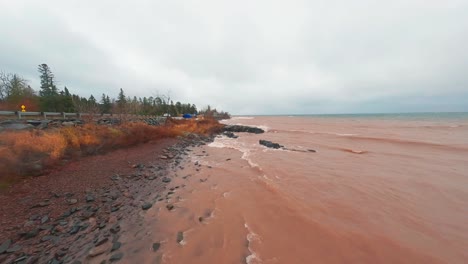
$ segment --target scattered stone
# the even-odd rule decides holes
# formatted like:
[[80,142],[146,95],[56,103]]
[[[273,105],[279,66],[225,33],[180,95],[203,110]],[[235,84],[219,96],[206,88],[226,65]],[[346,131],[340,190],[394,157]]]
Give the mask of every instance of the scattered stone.
[[42,225],[44,226],[40,226],[39,229],[42,230],[52,230],[53,228],[53,226],[51,225]]
[[66,221],[61,221],[60,220],[59,225],[64,226],[65,226],[69,223]]
[[96,199],[91,195],[89,194],[87,195],[86,196],[86,201],[87,203],[92,202]]
[[174,205],[170,204],[169,204],[165,206],[167,207],[166,208],[170,211],[174,209]]
[[177,243],[181,243],[183,241],[184,237],[184,235],[182,231],[179,231],[177,234],[177,235],[176,239]]
[[57,259],[61,259],[62,258],[66,255],[66,251],[62,250],[58,250],[55,254],[55,256]]
[[312,149],[308,149],[309,153],[310,152],[316,153],[317,151]]
[[142,205],[142,209],[145,210],[147,210],[151,208],[152,206],[152,204],[150,203],[146,203]]
[[10,246],[12,241],[9,239],[5,241],[0,245],[0,254],[3,254]]
[[69,199],[68,201],[67,199],[68,204],[72,205],[77,203],[79,201],[76,199]]
[[105,246],[107,245],[100,245],[102,246],[98,246],[93,248],[89,251],[88,256],[92,258],[93,257],[95,257],[104,253],[107,251],[108,247]]
[[108,240],[108,238],[106,237],[102,237],[104,238],[98,238],[95,243],[95,246],[99,246],[107,242]]
[[49,221],[49,217],[46,215],[44,216],[43,216],[41,220],[41,224],[43,224]]
[[7,253],[11,253],[16,252],[22,249],[22,246],[18,245],[15,245],[11,247],[6,250]]
[[117,224],[115,225],[114,226],[110,228],[110,232],[113,234],[115,234],[119,232],[120,232],[120,225]]
[[54,258],[50,260],[46,263],[51,264],[59,264],[63,263],[59,261],[58,260]]
[[280,144],[271,142],[272,141],[263,140],[259,140],[259,144],[260,144],[269,148],[279,149],[280,148],[285,147],[281,145]]
[[113,176],[111,176],[111,180],[116,181],[120,180],[121,179],[119,175],[117,174]]
[[203,217],[199,217],[198,219],[200,223],[201,222],[203,221]]
[[152,248],[155,253],[160,247],[161,245],[158,241],[157,243],[153,243]]
[[13,261],[14,264],[25,263],[26,259],[27,261],[27,256],[22,256],[14,260]]
[[41,239],[41,242],[45,242],[47,241],[59,239],[58,238],[57,236],[45,235],[47,236],[43,236]]
[[169,158],[165,155],[160,155],[159,158],[165,160]]
[[111,251],[112,252],[119,249],[121,246],[121,242],[117,242],[119,241],[115,242],[114,242],[112,246]]
[[33,206],[32,208],[43,207],[49,206],[50,204],[50,202],[48,201],[43,201],[45,202],[40,202],[40,203]]
[[35,237],[38,235],[39,231],[38,229],[34,229],[30,231],[25,234],[25,238],[28,239]]
[[156,176],[152,176],[148,177],[148,180],[153,180],[157,178]]
[[82,226],[75,224],[77,225],[75,225],[70,229],[69,234],[73,235],[79,232],[81,227]]
[[167,177],[164,177],[162,180],[162,182],[167,183],[171,182],[171,179]]
[[117,253],[111,256],[109,260],[110,260],[110,262],[120,261],[118,260],[122,259],[123,255],[124,254],[120,252],[118,253]]
[[228,158],[227,160],[226,158],[226,161],[230,161],[231,159],[232,158]]

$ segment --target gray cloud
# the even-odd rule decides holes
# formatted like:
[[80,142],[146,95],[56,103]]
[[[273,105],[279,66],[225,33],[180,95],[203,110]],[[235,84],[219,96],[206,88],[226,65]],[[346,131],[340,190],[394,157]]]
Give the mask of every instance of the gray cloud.
[[465,47],[468,40],[468,3],[462,0],[432,1],[257,1],[61,1],[48,1],[47,4],[18,0],[0,4],[0,24],[8,26],[0,26],[0,69],[22,74],[37,85],[36,65],[45,62],[51,66],[61,84],[84,96],[106,94],[116,95],[120,86],[130,95],[143,96],[169,92],[174,99],[193,102],[200,106],[209,104],[237,114],[294,113],[388,112],[397,111],[468,111],[468,54]]

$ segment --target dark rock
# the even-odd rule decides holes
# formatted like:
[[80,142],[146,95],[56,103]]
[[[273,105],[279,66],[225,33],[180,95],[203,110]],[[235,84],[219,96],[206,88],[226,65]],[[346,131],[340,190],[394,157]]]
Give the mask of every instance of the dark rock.
[[10,246],[12,241],[9,239],[5,241],[0,245],[0,254],[3,254]]
[[117,250],[121,247],[121,242],[117,242],[119,241],[115,242],[114,242],[111,249],[111,252]]
[[41,220],[41,224],[43,224],[47,222],[48,220],[49,222],[49,218],[46,214],[45,216],[43,216]]
[[264,130],[256,127],[252,127],[239,125],[228,125],[224,127],[224,131],[233,132],[243,132],[259,134],[266,132]]
[[22,249],[22,246],[18,245],[15,245],[11,247],[6,250],[7,253],[11,253],[16,252]]
[[118,260],[122,259],[123,255],[124,254],[120,252],[118,253],[117,253],[111,256],[109,260],[110,260],[110,262],[120,261]]
[[271,142],[272,141],[263,140],[259,140],[259,142],[260,144],[269,148],[279,149],[280,148],[285,147],[281,145],[280,144]]
[[80,225],[75,225],[70,229],[69,234],[73,235],[79,232],[81,227]]
[[61,221],[60,220],[59,225],[64,226],[65,226],[69,223],[66,221]]
[[111,207],[111,212],[115,212],[119,210],[119,207]]
[[61,259],[62,258],[66,255],[66,251],[62,250],[58,250],[55,254],[55,256],[57,259]]
[[50,260],[46,263],[49,264],[59,264],[63,263],[55,258],[54,258]]
[[177,235],[176,239],[177,243],[181,243],[183,241],[184,237],[182,230],[181,232],[180,230],[177,234]]
[[200,223],[201,222],[203,221],[203,217],[199,217],[198,219]]
[[86,201],[87,203],[92,202],[96,199],[91,195],[87,194],[89,195],[86,195]]
[[95,246],[99,246],[107,242],[108,240],[108,238],[106,237],[102,237],[104,238],[98,238],[95,243]]
[[35,237],[38,235],[39,231],[38,229],[34,229],[30,231],[25,234],[25,238],[28,239]]
[[28,256],[22,256],[18,258],[12,261],[14,262],[11,263],[18,264],[26,263],[27,257]]
[[163,177],[162,182],[167,183],[171,182],[171,179],[167,177]]
[[142,205],[142,209],[145,210],[147,210],[151,208],[152,206],[152,204],[150,203],[146,203]]
[[56,236],[45,235],[47,236],[45,236],[41,238],[41,242],[45,242],[47,241],[54,240],[54,241],[60,238]]
[[166,208],[170,211],[174,209],[174,205],[170,204],[169,204],[165,206],[167,207]]
[[117,224],[115,225],[114,226],[110,228],[110,232],[113,234],[115,234],[119,232],[120,232],[120,225]]
[[238,138],[238,136],[234,134],[235,133],[228,131],[226,131],[223,133],[226,137],[231,138]]
[[44,226],[40,226],[39,229],[42,230],[52,230],[53,228],[53,226],[51,225],[42,225]]
[[111,176],[111,180],[116,181],[117,181],[121,179],[119,175],[113,175],[115,176]]
[[161,245],[158,241],[157,243],[153,243],[152,248],[155,253],[160,247]]
[[315,153],[316,151],[317,150],[309,149],[307,150],[310,152],[311,152]]

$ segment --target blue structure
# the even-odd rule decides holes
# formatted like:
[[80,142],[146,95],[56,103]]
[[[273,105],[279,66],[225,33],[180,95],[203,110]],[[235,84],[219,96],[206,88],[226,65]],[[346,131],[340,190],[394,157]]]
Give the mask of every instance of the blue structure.
[[189,119],[192,118],[192,115],[190,114],[185,114],[184,113],[183,118]]

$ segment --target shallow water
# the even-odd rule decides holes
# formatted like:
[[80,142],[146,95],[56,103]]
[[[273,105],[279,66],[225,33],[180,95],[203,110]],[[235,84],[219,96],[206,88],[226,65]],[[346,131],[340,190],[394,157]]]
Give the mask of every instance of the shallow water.
[[[146,225],[150,227],[149,240],[162,242],[160,253],[154,255],[136,254],[134,258],[149,263],[156,260],[164,263],[468,263],[468,119],[385,120],[358,118],[271,117],[232,118],[227,123],[260,126],[268,131],[263,135],[238,133],[239,139],[220,137],[207,146],[195,149],[190,156],[191,161],[178,171],[172,186],[180,186],[168,201],[176,207],[170,212],[163,202],[151,209],[146,216]],[[288,150],[267,149],[257,143],[260,138],[283,144]],[[177,243],[177,232],[183,232],[183,240]]]

